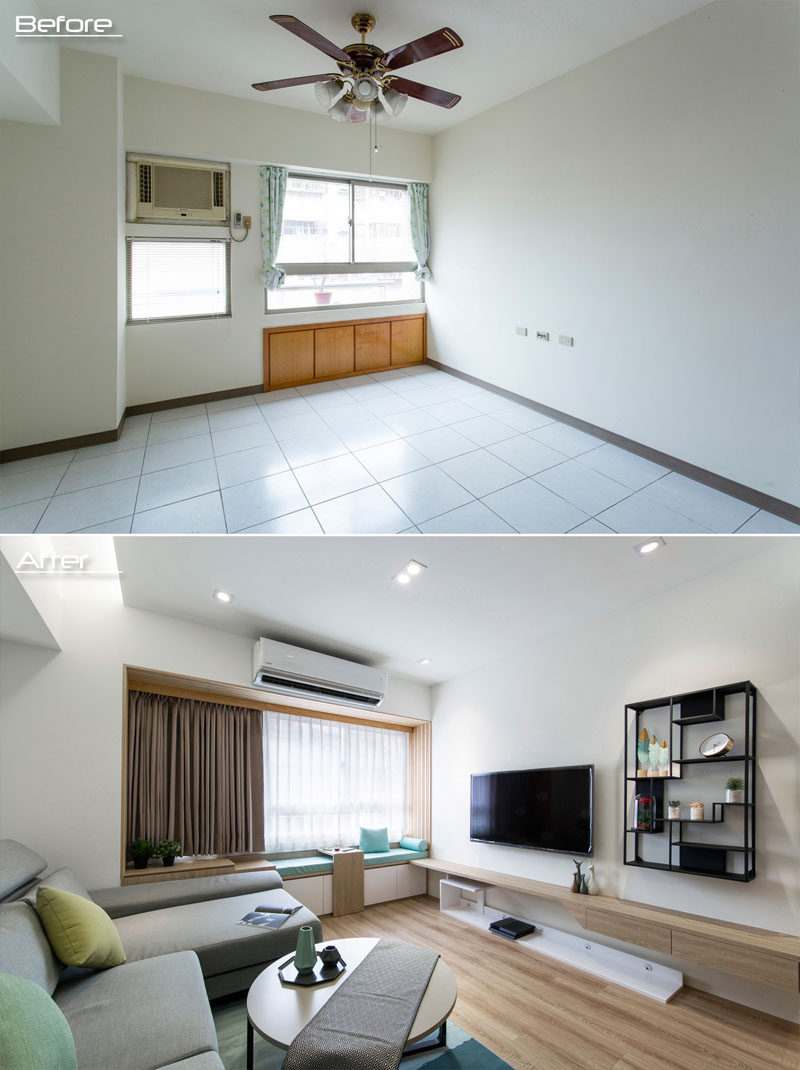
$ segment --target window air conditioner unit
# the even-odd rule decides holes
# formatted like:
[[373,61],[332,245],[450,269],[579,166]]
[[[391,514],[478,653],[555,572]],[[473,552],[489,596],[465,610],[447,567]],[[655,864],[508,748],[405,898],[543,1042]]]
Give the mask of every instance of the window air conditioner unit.
[[380,706],[386,692],[387,675],[385,671],[267,639],[261,638],[255,642],[253,652],[253,684],[257,687],[282,694],[316,699],[354,707],[374,709]]
[[127,218],[129,222],[162,221],[178,221],[225,224],[228,220],[229,166],[225,164],[210,164],[206,162],[142,156],[134,154],[127,154]]

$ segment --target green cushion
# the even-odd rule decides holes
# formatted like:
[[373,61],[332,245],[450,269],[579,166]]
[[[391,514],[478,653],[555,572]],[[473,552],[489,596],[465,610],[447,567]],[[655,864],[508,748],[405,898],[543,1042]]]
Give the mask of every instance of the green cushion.
[[103,969],[123,964],[126,958],[116,926],[106,912],[95,903],[71,892],[40,886],[37,892],[37,911],[53,950],[60,960],[67,965],[96,969]]
[[389,841],[387,828],[383,828],[373,829],[361,827],[359,845],[360,849],[366,853],[389,852]]
[[7,1070],[77,1070],[76,1048],[70,1028],[61,1010],[39,985],[29,980],[8,974],[0,974],[0,1065]]
[[390,848],[388,852],[365,853],[364,858],[364,863],[366,867],[384,865],[397,862],[409,862],[416,859],[427,857],[427,851],[414,851],[402,848]]
[[282,877],[301,875],[309,875],[332,872],[332,858],[325,856],[316,855],[276,860],[275,863],[276,869]]

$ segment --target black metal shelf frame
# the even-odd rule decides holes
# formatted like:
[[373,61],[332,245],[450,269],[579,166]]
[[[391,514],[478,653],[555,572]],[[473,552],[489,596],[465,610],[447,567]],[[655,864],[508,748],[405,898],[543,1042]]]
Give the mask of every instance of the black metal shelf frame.
[[[689,693],[627,704],[624,711],[625,816],[623,861],[625,865],[747,882],[756,877],[755,837],[756,833],[755,795],[756,747],[756,689],[749,680]],[[744,799],[742,803],[712,802],[712,817],[693,821],[689,818],[669,819],[665,817],[663,781],[680,780],[696,766],[720,763],[743,763]],[[744,753],[726,754],[708,758],[683,757],[683,728],[693,725],[724,721],[726,717],[726,696],[744,695]],[[636,748],[641,715],[654,710],[668,708],[670,774],[666,776],[630,776],[631,740],[635,773],[638,768]],[[740,807],[742,814],[742,841],[736,844],[703,842],[684,838],[686,826],[726,824],[725,807]],[[653,799],[653,829],[647,831],[628,827],[628,813],[633,797],[639,790],[633,785],[641,785]],[[656,836],[668,833],[667,861],[659,862],[641,858],[641,836]],[[729,854],[744,857],[744,872],[727,871]]]

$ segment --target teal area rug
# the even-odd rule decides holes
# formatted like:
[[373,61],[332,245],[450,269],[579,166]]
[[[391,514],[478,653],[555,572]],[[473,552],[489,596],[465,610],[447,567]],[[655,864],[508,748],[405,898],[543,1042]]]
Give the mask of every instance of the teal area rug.
[[[510,1066],[453,1023],[447,1023],[447,1049],[439,1049],[402,1060],[399,1070],[462,1070],[511,1070]],[[219,1051],[226,1070],[246,1070],[246,1002],[243,998],[219,1004],[212,1009],[219,1042]],[[269,1044],[256,1034],[254,1049],[254,1070],[280,1070],[286,1052]],[[359,1064],[354,1062],[352,1070],[359,1070]]]

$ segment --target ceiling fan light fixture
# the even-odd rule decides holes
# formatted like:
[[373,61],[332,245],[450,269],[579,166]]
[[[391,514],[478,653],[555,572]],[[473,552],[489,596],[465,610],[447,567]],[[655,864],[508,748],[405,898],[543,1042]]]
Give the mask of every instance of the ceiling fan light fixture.
[[346,118],[347,123],[361,123],[366,121],[367,117],[367,110],[363,110],[356,102],[352,102],[349,106]]
[[348,121],[348,116],[350,109],[350,102],[345,94],[333,106],[328,109],[328,114],[334,119],[339,122],[343,122]]
[[377,99],[371,103],[371,113],[377,123],[384,122],[391,118],[390,114],[379,99]]
[[366,75],[356,79],[353,92],[355,97],[358,101],[371,102],[377,98],[378,94],[378,86],[374,79]]
[[331,78],[326,80],[315,83],[314,91],[318,103],[323,107],[327,109],[333,105],[343,86],[335,79]]
[[408,96],[390,88],[386,88],[383,93],[384,102],[391,116],[391,117],[398,117],[405,107],[408,100]]

